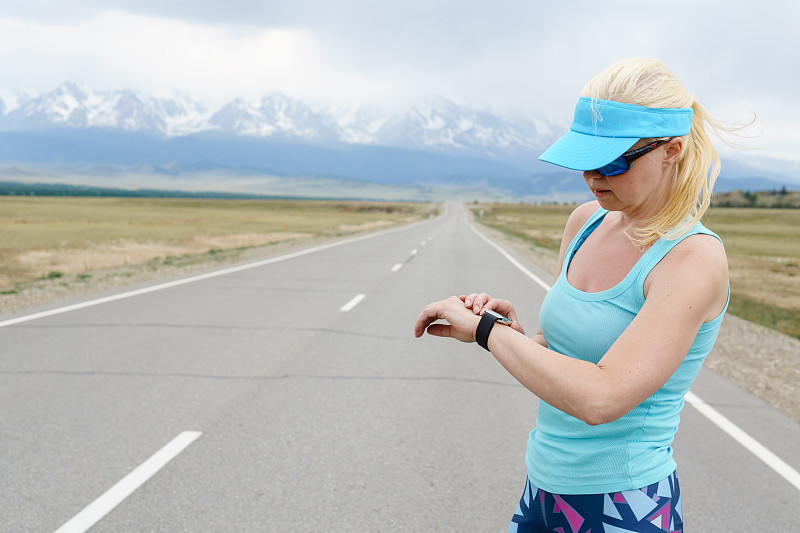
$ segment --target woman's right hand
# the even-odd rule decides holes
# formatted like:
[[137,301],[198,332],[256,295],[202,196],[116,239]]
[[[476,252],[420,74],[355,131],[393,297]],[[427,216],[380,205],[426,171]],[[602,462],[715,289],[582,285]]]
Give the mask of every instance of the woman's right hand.
[[517,315],[514,306],[510,301],[493,298],[486,293],[473,293],[469,295],[461,295],[460,298],[464,303],[465,307],[472,310],[475,315],[482,315],[485,309],[489,309],[509,318],[513,321],[511,327],[520,333],[525,334],[524,329],[517,319]]

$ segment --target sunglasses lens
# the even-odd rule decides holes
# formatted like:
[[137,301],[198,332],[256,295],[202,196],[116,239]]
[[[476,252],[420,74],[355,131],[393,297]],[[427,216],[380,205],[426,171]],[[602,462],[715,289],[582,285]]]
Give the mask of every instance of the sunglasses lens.
[[619,157],[607,165],[606,165],[597,169],[600,174],[606,176],[611,176],[621,174],[628,170],[628,164],[625,158]]

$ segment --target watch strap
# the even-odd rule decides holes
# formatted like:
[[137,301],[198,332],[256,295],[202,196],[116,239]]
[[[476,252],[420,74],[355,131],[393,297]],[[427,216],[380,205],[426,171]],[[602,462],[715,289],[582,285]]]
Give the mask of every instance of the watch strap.
[[496,322],[496,317],[489,313],[484,313],[481,318],[476,330],[475,337],[477,344],[488,351],[488,338],[490,333]]

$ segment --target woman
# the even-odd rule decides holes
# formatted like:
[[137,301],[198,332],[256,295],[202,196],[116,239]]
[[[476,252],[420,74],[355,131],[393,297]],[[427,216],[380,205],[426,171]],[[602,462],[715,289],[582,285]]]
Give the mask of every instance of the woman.
[[[563,236],[555,282],[540,310],[540,331],[530,338],[525,335],[512,304],[481,292],[432,303],[424,308],[415,325],[416,338],[426,332],[467,342],[478,341],[519,381],[540,399],[536,428],[530,434],[526,456],[527,482],[509,531],[561,532],[683,531],[680,492],[671,447],[685,395],[715,340],[729,299],[727,259],[720,239],[698,222],[708,206],[720,163],[706,129],[722,129],[678,82],[666,66],[654,60],[624,60],[609,67],[586,85],[577,104],[572,127],[539,159],[580,172],[597,200],[581,205],[569,216]],[[487,310],[503,314],[510,320],[498,322]]]

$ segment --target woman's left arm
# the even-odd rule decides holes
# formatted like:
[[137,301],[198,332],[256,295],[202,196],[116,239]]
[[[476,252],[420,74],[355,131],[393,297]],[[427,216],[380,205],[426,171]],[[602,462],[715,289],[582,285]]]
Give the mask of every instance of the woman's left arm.
[[[705,236],[693,236],[680,243],[656,266],[648,277],[646,302],[637,316],[597,364],[575,359],[547,349],[510,328],[494,327],[489,338],[488,345],[493,355],[518,381],[548,404],[590,424],[600,424],[618,419],[659,389],[677,369],[688,351],[701,325],[720,314],[727,296],[727,264],[721,244],[708,243]],[[435,335],[454,336],[463,340],[472,340],[477,322],[470,322],[467,315],[477,318],[467,311],[465,315],[459,314],[454,324],[431,324],[428,332]],[[456,318],[456,313],[454,309],[439,313],[438,318]],[[425,329],[418,319],[417,330],[420,336]],[[427,315],[437,314],[432,303]]]

